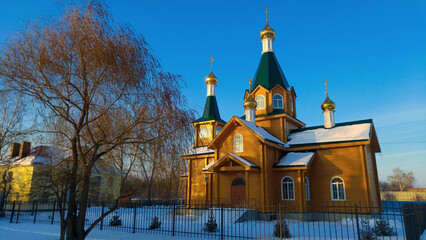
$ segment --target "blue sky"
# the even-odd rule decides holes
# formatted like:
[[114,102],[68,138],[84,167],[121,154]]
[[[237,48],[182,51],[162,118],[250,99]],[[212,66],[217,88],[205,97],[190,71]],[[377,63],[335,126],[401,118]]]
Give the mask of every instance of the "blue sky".
[[[107,2],[116,21],[129,24],[138,32],[144,36],[167,71],[180,74],[185,78],[186,86],[183,90],[191,106],[201,113],[204,105],[206,89],[204,79],[208,75],[210,66],[209,57],[214,56],[214,73],[218,77],[217,98],[222,118],[228,120],[234,115],[243,115],[243,93],[248,86],[247,77],[253,78],[261,56],[260,30],[265,26],[265,5],[269,8],[270,25],[276,32],[274,50],[288,81],[295,89],[298,118],[310,126],[323,124],[323,117],[320,105],[325,98],[324,77],[329,82],[329,96],[337,105],[335,114],[336,122],[373,118],[383,153],[377,154],[379,178],[385,180],[395,167],[413,171],[417,179],[417,184],[426,187],[426,1],[243,1],[148,1],[112,0]],[[56,0],[32,1],[2,1],[0,11],[0,42],[4,41],[10,34],[22,28],[24,20],[36,19],[42,15],[56,15],[60,6]]]

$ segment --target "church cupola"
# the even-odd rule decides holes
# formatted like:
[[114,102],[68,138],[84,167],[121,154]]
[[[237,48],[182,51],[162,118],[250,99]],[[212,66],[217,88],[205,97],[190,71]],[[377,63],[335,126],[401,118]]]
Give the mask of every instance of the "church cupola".
[[324,127],[327,128],[331,128],[335,126],[334,115],[334,111],[336,107],[335,103],[330,99],[329,100],[328,93],[327,82],[325,78],[326,94],[326,98],[322,104],[321,105],[322,111],[323,109],[324,119]]
[[212,68],[214,60],[211,56],[210,58],[211,64],[211,69],[210,73],[205,79],[205,80],[207,87],[207,96],[215,96],[215,91],[216,85],[218,81],[217,77],[213,74]]
[[252,82],[250,76],[248,80],[249,82],[249,90],[247,99],[244,101],[244,105],[246,121],[250,122],[255,123],[255,113],[257,105],[257,103],[253,98],[251,94],[251,88]]
[[268,16],[268,12],[269,14],[267,7],[265,8],[266,12],[266,25],[264,29],[260,32],[260,34],[262,45],[262,54],[266,52],[273,52],[273,43],[275,36],[275,32],[269,25]]

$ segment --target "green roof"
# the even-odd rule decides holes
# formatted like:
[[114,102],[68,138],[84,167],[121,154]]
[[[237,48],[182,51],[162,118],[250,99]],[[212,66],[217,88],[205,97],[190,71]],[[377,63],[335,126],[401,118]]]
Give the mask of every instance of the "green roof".
[[289,91],[290,87],[275,56],[274,52],[265,52],[263,54],[254,78],[254,82],[253,89],[254,89],[259,85],[263,86],[265,89],[270,90],[277,85],[281,85],[285,89]]
[[216,98],[215,96],[208,96],[205,103],[204,112],[201,118],[198,119],[193,122],[202,122],[214,120],[227,124],[226,123],[225,121],[221,119],[217,103]]

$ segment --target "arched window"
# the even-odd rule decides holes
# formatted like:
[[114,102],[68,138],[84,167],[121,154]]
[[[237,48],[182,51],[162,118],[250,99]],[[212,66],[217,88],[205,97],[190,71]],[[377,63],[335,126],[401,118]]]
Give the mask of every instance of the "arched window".
[[276,109],[283,109],[283,97],[279,94],[275,94],[273,97],[273,108]]
[[216,127],[216,135],[221,131],[221,127]]
[[292,178],[288,176],[287,176],[282,179],[281,184],[282,196],[282,200],[293,200],[295,199],[294,194],[294,182]]
[[289,100],[290,98],[290,109],[293,114],[294,112],[294,104],[292,96],[290,96]]
[[236,153],[243,152],[243,136],[240,134],[236,134],[234,137],[234,152]]
[[265,97],[262,95],[260,95],[256,97],[257,106],[256,110],[263,109],[265,109]]
[[288,138],[290,131],[290,130],[288,125],[286,121],[286,126],[285,124],[286,130],[286,134]]
[[330,183],[331,185],[331,196],[332,200],[337,201],[344,201],[346,197],[345,196],[345,191],[344,182],[342,178],[338,177],[333,177],[335,178],[332,178]]
[[199,136],[201,138],[206,138],[211,136],[211,131],[209,127],[202,127],[200,131]]
[[305,186],[305,197],[306,201],[310,201],[310,194],[309,181],[307,177],[304,178],[305,182],[304,184]]

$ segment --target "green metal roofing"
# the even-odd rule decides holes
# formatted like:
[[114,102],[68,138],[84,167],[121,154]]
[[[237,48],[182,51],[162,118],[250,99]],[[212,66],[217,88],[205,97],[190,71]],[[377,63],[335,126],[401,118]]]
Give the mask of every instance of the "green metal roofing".
[[265,52],[263,54],[254,78],[254,82],[253,89],[254,89],[259,85],[263,86],[265,89],[270,90],[277,85],[281,85],[285,89],[289,91],[290,87],[275,56],[274,52]]
[[221,119],[217,103],[216,98],[215,96],[208,96],[205,103],[204,112],[201,118],[198,119],[193,122],[202,122],[214,120],[227,124],[226,123],[225,121]]

